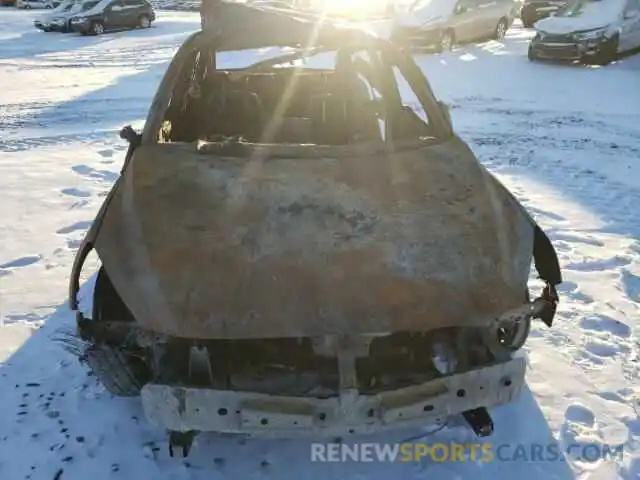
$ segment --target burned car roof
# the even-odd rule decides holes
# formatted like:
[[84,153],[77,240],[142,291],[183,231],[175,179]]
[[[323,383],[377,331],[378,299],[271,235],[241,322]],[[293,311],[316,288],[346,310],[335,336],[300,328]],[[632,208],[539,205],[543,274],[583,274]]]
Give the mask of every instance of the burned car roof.
[[273,46],[290,47],[308,47],[332,49],[350,44],[363,45],[383,41],[364,29],[340,21],[293,10],[288,11],[264,7],[252,6],[240,3],[222,2],[208,7],[205,1],[202,8],[203,26],[204,37],[208,39],[215,38],[219,41],[217,50],[236,50],[260,48]]

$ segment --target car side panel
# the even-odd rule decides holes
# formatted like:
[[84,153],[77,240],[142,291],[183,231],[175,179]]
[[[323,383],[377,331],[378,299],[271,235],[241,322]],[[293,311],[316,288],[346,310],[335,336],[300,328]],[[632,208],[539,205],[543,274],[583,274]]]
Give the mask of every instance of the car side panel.
[[628,51],[640,47],[640,0],[628,0],[622,19],[620,31],[620,38],[619,51]]
[[476,9],[476,4],[474,0],[462,0],[458,3],[464,10],[463,12],[454,14],[451,18],[451,26],[455,33],[456,41],[462,43],[472,41],[474,38],[475,23],[477,14]]
[[504,2],[500,0],[480,0],[478,4],[478,38],[487,38],[492,37],[502,13]]

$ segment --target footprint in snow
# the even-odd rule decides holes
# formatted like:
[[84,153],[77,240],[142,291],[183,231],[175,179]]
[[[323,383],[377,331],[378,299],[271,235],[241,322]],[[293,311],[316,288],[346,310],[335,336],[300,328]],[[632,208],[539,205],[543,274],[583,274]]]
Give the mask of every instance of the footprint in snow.
[[70,206],[70,210],[74,210],[78,209],[83,208],[88,205],[89,205],[89,201],[87,200],[80,200],[75,202]]
[[552,241],[562,241],[572,243],[580,243],[598,247],[602,247],[605,245],[602,241],[589,237],[580,235],[565,233],[554,233],[550,235]]
[[602,367],[605,363],[601,357],[597,356],[590,352],[585,350],[581,350],[573,354],[576,363],[581,366],[585,370],[596,370]]
[[607,332],[615,336],[627,338],[631,335],[631,330],[629,326],[619,321],[605,315],[595,314],[583,318],[580,322],[581,327],[587,330],[602,332]]
[[594,302],[594,298],[580,291],[577,283],[569,281],[565,281],[556,288],[561,294],[565,294],[572,299],[582,303],[589,304]]
[[623,466],[618,474],[622,478],[635,479],[640,478],[640,457],[636,457],[631,459],[627,466]]
[[598,272],[610,270],[628,265],[632,262],[627,258],[619,256],[618,256],[605,260],[598,260],[568,263],[564,267],[565,269],[570,270],[586,272]]
[[614,402],[626,405],[630,402],[633,396],[633,389],[626,388],[618,391],[604,391],[596,392],[596,395],[607,401]]
[[62,228],[56,231],[56,233],[61,234],[68,234],[80,230],[87,230],[92,225],[92,221],[80,221],[68,226]]
[[600,339],[590,338],[586,343],[584,347],[588,352],[596,356],[605,358],[614,357],[629,350],[628,347],[604,340]]
[[114,152],[112,149],[105,149],[97,152],[98,154],[99,155],[105,158],[109,158],[113,156]]
[[537,217],[543,217],[547,219],[555,221],[562,222],[566,220],[565,218],[559,215],[552,212],[527,205],[526,209],[531,213],[532,216]]
[[82,245],[83,239],[69,239],[67,242],[67,248],[72,251],[77,250]]
[[88,191],[75,188],[65,188],[61,190],[61,194],[78,198],[86,198],[91,196],[91,193]]
[[560,437],[561,443],[568,460],[596,462],[599,458],[590,458],[595,453],[601,452],[604,450],[597,427],[595,414],[586,406],[579,404],[572,404],[567,409],[565,413],[565,421],[560,431]]
[[85,165],[76,165],[71,168],[75,173],[92,178],[93,178],[108,182],[113,182],[118,178],[118,174],[107,170],[98,170],[89,166]]
[[0,265],[0,270],[7,270],[25,267],[36,263],[42,259],[42,256],[38,255],[30,255],[22,257],[16,259]]
[[640,277],[632,273],[626,269],[622,269],[621,281],[622,281],[624,291],[631,301],[640,302]]
[[553,239],[553,244],[556,251],[560,253],[560,252],[564,253],[573,251],[573,247],[569,244],[566,242],[562,240]]

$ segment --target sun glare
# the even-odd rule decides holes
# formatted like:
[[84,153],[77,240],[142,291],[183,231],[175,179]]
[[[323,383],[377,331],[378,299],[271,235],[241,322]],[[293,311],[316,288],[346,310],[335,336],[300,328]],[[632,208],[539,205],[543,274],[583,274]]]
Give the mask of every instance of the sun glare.
[[391,2],[388,0],[318,0],[319,5],[322,10],[329,14],[333,13],[358,17],[359,16],[377,12],[382,12]]

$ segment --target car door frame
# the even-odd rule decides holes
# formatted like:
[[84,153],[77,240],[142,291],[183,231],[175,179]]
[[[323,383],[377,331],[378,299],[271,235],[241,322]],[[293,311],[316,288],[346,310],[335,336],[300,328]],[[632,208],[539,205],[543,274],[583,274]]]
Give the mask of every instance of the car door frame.
[[496,29],[498,22],[503,15],[506,2],[503,0],[479,0],[477,6],[477,18],[476,22],[478,34],[478,39],[491,38]]
[[[458,0],[455,5],[450,21],[452,30],[455,32],[456,43],[467,43],[474,40],[474,23],[477,13],[476,0]],[[460,7],[465,10],[460,11]]]
[[105,29],[109,29],[109,30],[122,28],[124,19],[123,10],[124,4],[122,0],[114,0],[108,4],[104,7],[103,14],[103,21]]
[[[123,16],[127,27],[134,27],[138,26],[138,20],[139,16],[143,13],[144,6],[144,2],[141,0],[122,0],[124,4]],[[132,2],[130,5],[127,5],[127,1]]]

